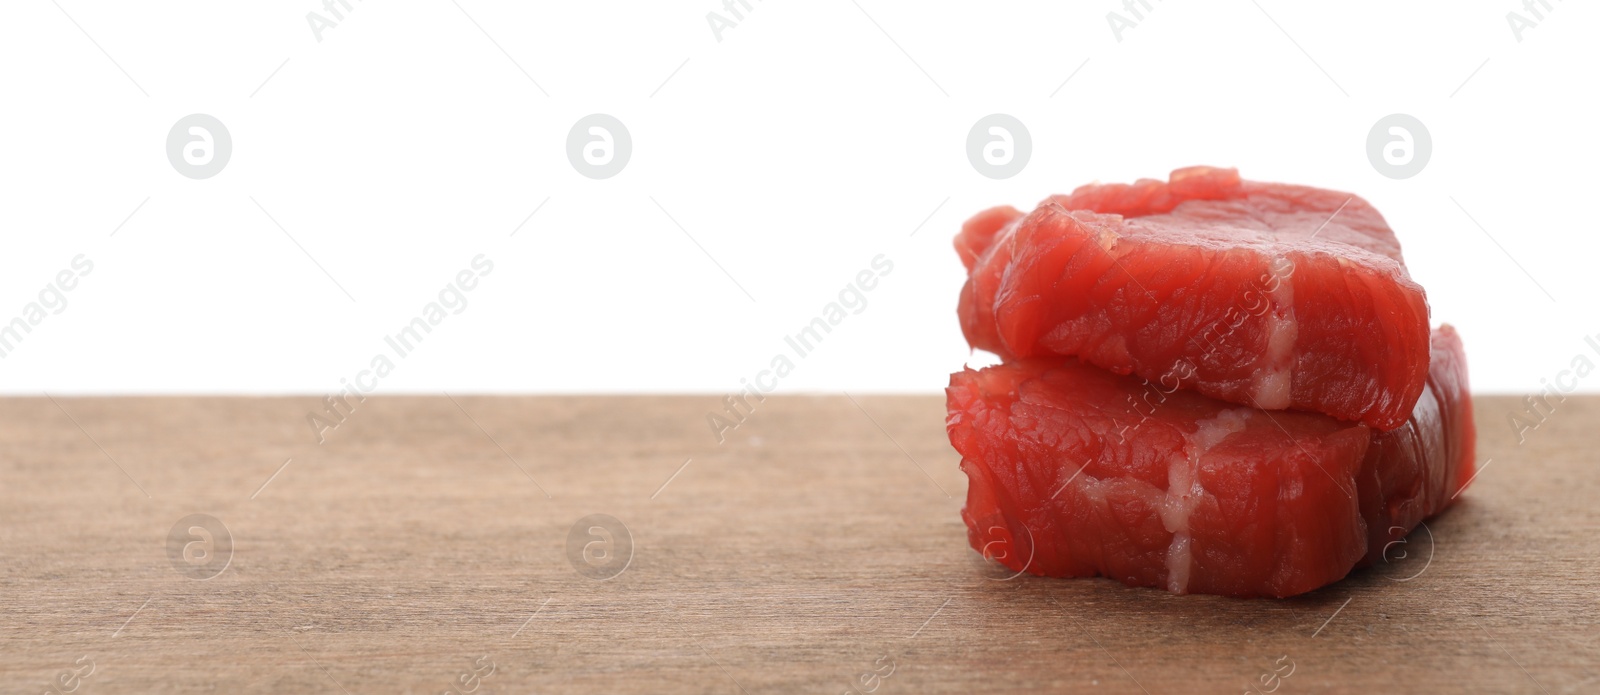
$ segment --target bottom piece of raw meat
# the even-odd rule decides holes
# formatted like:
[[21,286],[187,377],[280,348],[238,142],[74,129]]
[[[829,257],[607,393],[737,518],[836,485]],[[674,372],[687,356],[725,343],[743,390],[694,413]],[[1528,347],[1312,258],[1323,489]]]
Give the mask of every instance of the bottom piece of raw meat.
[[1472,475],[1475,436],[1464,354],[1456,331],[1446,325],[1433,333],[1427,386],[1404,425],[1387,433],[1320,414],[1241,407],[1184,390],[1181,383],[1151,383],[1134,376],[1120,376],[1069,358],[1036,358],[953,374],[948,392],[947,430],[970,480],[963,513],[973,548],[1017,572],[1058,577],[1108,576],[1130,585],[1164,588],[1176,593],[1287,597],[1316,589],[1380,558],[1385,547],[1449,505]]

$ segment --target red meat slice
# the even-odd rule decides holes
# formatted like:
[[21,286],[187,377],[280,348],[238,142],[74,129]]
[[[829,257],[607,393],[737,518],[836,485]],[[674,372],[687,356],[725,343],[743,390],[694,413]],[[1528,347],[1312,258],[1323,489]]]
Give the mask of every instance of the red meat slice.
[[1476,433],[1464,351],[1455,329],[1446,324],[1433,332],[1428,382],[1409,419],[1399,428],[1373,436],[1358,481],[1363,518],[1369,523],[1368,552],[1363,564],[1379,561],[1386,546],[1405,537],[1418,523],[1448,506],[1474,476]]
[[954,243],[970,274],[960,300],[959,315],[969,344],[1010,359],[1050,355],[1072,355],[1119,374],[1137,374],[1152,382],[1168,382],[1234,403],[1269,409],[1294,408],[1319,412],[1389,430],[1405,422],[1422,390],[1428,366],[1429,314],[1423,289],[1409,278],[1395,236],[1375,208],[1356,196],[1308,187],[1241,181],[1235,171],[1200,167],[1175,171],[1168,182],[1144,180],[1134,184],[1091,185],[1044,201],[1029,215],[1005,206],[981,212],[966,224]]
[[1472,476],[1475,435],[1462,347],[1453,329],[1446,325],[1433,334],[1432,367],[1423,393],[1405,424],[1387,434],[1320,414],[1248,408],[1114,374],[1065,357],[1035,358],[954,374],[948,389],[948,432],[970,481],[964,512],[971,546],[1015,571],[1055,577],[1107,576],[1134,586],[1162,587],[1172,592],[1284,597],[1310,591],[1344,577],[1354,567],[1378,560],[1387,544],[1405,535],[1424,518],[1444,509]]

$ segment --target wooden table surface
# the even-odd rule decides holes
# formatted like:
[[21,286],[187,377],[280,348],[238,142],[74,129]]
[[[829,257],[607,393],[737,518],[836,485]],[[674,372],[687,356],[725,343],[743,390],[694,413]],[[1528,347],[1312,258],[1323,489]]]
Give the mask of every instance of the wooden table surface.
[[1195,692],[1261,692],[1600,692],[1600,495],[1595,448],[1600,399],[1570,398],[1520,445],[1506,420],[1513,398],[1479,398],[1480,459],[1491,459],[1458,507],[1432,521],[1387,563],[1311,594],[1284,601],[1171,595],[1103,580],[1006,579],[968,548],[959,514],[966,484],[944,435],[942,398],[857,396],[769,398],[719,445],[705,422],[719,400],[707,397],[470,397],[369,398],[319,443],[306,415],[324,408],[312,398],[15,398],[0,400],[0,684],[4,692],[329,693],[552,692],[754,693]]

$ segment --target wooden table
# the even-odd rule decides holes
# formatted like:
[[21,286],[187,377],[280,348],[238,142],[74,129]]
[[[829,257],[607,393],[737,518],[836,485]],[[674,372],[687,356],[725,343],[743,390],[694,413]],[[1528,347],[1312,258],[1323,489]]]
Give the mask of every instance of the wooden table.
[[[1279,692],[1600,692],[1600,491],[1595,450],[1600,398],[1571,398],[1519,446],[1505,419],[1513,398],[1479,398],[1480,458],[1491,459],[1460,505],[1411,537],[1407,556],[1306,596],[1282,601],[1180,596],[1098,580],[1005,579],[969,550],[958,513],[966,484],[944,435],[942,399],[935,397],[769,397],[719,446],[705,421],[722,404],[710,397],[513,398],[377,397],[356,405],[321,445],[306,416],[325,406],[311,398],[15,398],[0,402],[0,689],[44,693],[61,676],[63,692],[444,692],[461,676],[479,692],[887,693],[1069,691],[1124,693],[1242,692],[1265,674],[1280,676]],[[192,513],[216,518],[210,541],[184,521]],[[568,548],[575,522],[597,512],[617,519],[585,522]]]

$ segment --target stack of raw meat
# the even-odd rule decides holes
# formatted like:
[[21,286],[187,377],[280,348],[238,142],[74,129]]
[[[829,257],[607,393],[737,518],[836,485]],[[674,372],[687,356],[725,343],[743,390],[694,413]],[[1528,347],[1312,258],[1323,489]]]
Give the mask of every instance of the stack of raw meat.
[[948,432],[970,481],[964,516],[973,548],[1017,571],[1059,577],[1107,576],[1129,584],[1185,593],[1286,597],[1319,588],[1382,558],[1386,547],[1450,504],[1472,477],[1475,435],[1462,345],[1450,325],[1430,330],[1425,291],[1408,276],[1395,235],[1372,205],[1352,195],[1300,186],[1242,181],[1235,170],[1198,167],[1173,171],[1170,180],[1091,186],[1045,200],[1030,214],[1007,207],[984,210],[966,223],[954,243],[969,274],[958,309],[968,343],[1001,356],[1002,365],[954,373],[948,391]]

